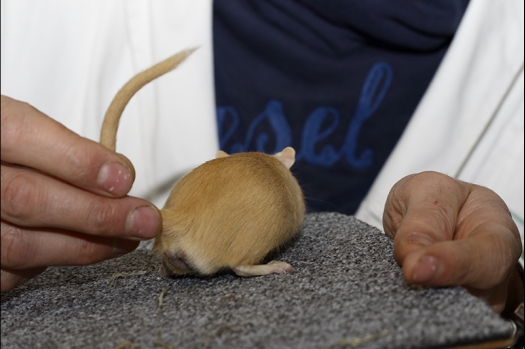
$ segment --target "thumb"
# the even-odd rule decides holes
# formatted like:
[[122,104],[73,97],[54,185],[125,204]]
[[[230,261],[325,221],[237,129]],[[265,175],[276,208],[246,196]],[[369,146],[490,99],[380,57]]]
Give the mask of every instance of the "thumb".
[[489,289],[505,283],[522,251],[518,233],[505,204],[499,196],[489,189],[459,181],[445,175],[434,172],[426,172],[405,177],[393,187],[387,199],[383,220],[386,234],[394,238],[394,253],[397,261],[402,267],[406,282],[437,287],[444,286],[459,285],[479,289]]
[[508,273],[514,263],[514,254],[509,247],[516,243],[511,234],[499,234],[494,232],[505,230],[507,228],[494,224],[488,223],[480,227],[478,232],[463,239],[431,243],[426,246],[420,245],[405,257],[402,266],[404,278],[407,282],[435,287],[459,285],[477,289],[488,289],[505,282],[508,277]]

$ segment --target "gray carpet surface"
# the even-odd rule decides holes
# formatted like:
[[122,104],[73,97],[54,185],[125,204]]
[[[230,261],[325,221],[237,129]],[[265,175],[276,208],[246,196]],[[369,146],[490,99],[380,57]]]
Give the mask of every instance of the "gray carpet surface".
[[[157,270],[147,273],[149,266],[159,266],[159,259],[149,250],[151,242],[143,243],[139,249],[123,257],[84,267],[54,267],[27,283],[1,296],[1,348],[133,348],[200,348],[436,348],[508,337],[513,329],[484,303],[459,287],[435,289],[410,286],[404,282],[400,268],[393,258],[393,242],[378,230],[352,217],[334,213],[307,214],[301,237],[279,255],[279,259],[289,262],[297,269],[294,273],[242,279],[230,273],[207,278],[188,277],[164,278],[159,276]],[[137,273],[133,276],[111,278],[115,273]],[[159,308],[159,298],[164,288],[163,303]]]

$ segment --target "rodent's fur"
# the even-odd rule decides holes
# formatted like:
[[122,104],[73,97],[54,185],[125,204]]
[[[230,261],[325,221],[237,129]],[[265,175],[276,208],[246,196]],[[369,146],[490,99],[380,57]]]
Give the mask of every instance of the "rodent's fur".
[[154,251],[169,251],[187,264],[186,270],[170,263],[173,257],[168,255],[165,259],[168,268],[181,274],[196,271],[200,274],[212,274],[224,268],[234,269],[239,266],[259,264],[271,251],[289,241],[299,230],[304,214],[304,203],[301,190],[295,179],[278,157],[294,155],[290,147],[281,154],[274,156],[259,153],[240,153],[209,161],[198,167],[185,177],[175,186],[162,211],[163,223],[163,232],[155,239]]
[[[289,147],[274,155],[252,152],[229,155],[221,151],[217,152],[217,158],[209,161],[196,168],[180,180],[174,187],[161,212],[163,223],[162,232],[156,237],[153,250],[162,256],[163,262],[161,273],[165,275],[182,275],[187,274],[210,275],[224,269],[231,269],[239,276],[252,276],[273,273],[286,273],[294,268],[285,262],[273,261],[267,264],[260,264],[269,253],[292,239],[300,231],[305,211],[304,199],[300,186],[289,170],[295,159],[295,151]],[[131,98],[142,86],[173,69],[195,50],[185,50],[135,76],[118,92],[107,111],[101,131],[101,144],[115,151],[116,134],[120,117],[125,106]]]

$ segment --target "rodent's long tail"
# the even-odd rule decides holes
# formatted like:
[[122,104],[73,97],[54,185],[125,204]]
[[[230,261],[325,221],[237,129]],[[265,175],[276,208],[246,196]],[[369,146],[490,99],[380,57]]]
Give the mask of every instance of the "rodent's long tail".
[[100,143],[114,152],[116,148],[116,136],[120,118],[126,106],[135,93],[148,83],[174,69],[198,48],[193,48],[179,52],[172,56],[137,74],[122,87],[115,96],[112,101],[106,112],[101,130]]

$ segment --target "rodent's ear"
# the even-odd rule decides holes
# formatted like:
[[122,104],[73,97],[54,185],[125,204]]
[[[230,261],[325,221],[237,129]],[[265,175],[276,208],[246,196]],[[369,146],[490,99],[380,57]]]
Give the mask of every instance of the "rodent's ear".
[[216,154],[216,159],[229,156],[230,155],[225,152],[221,150],[219,150]]
[[294,164],[295,160],[295,150],[291,147],[287,147],[280,152],[274,155],[286,168],[290,169],[293,164]]

